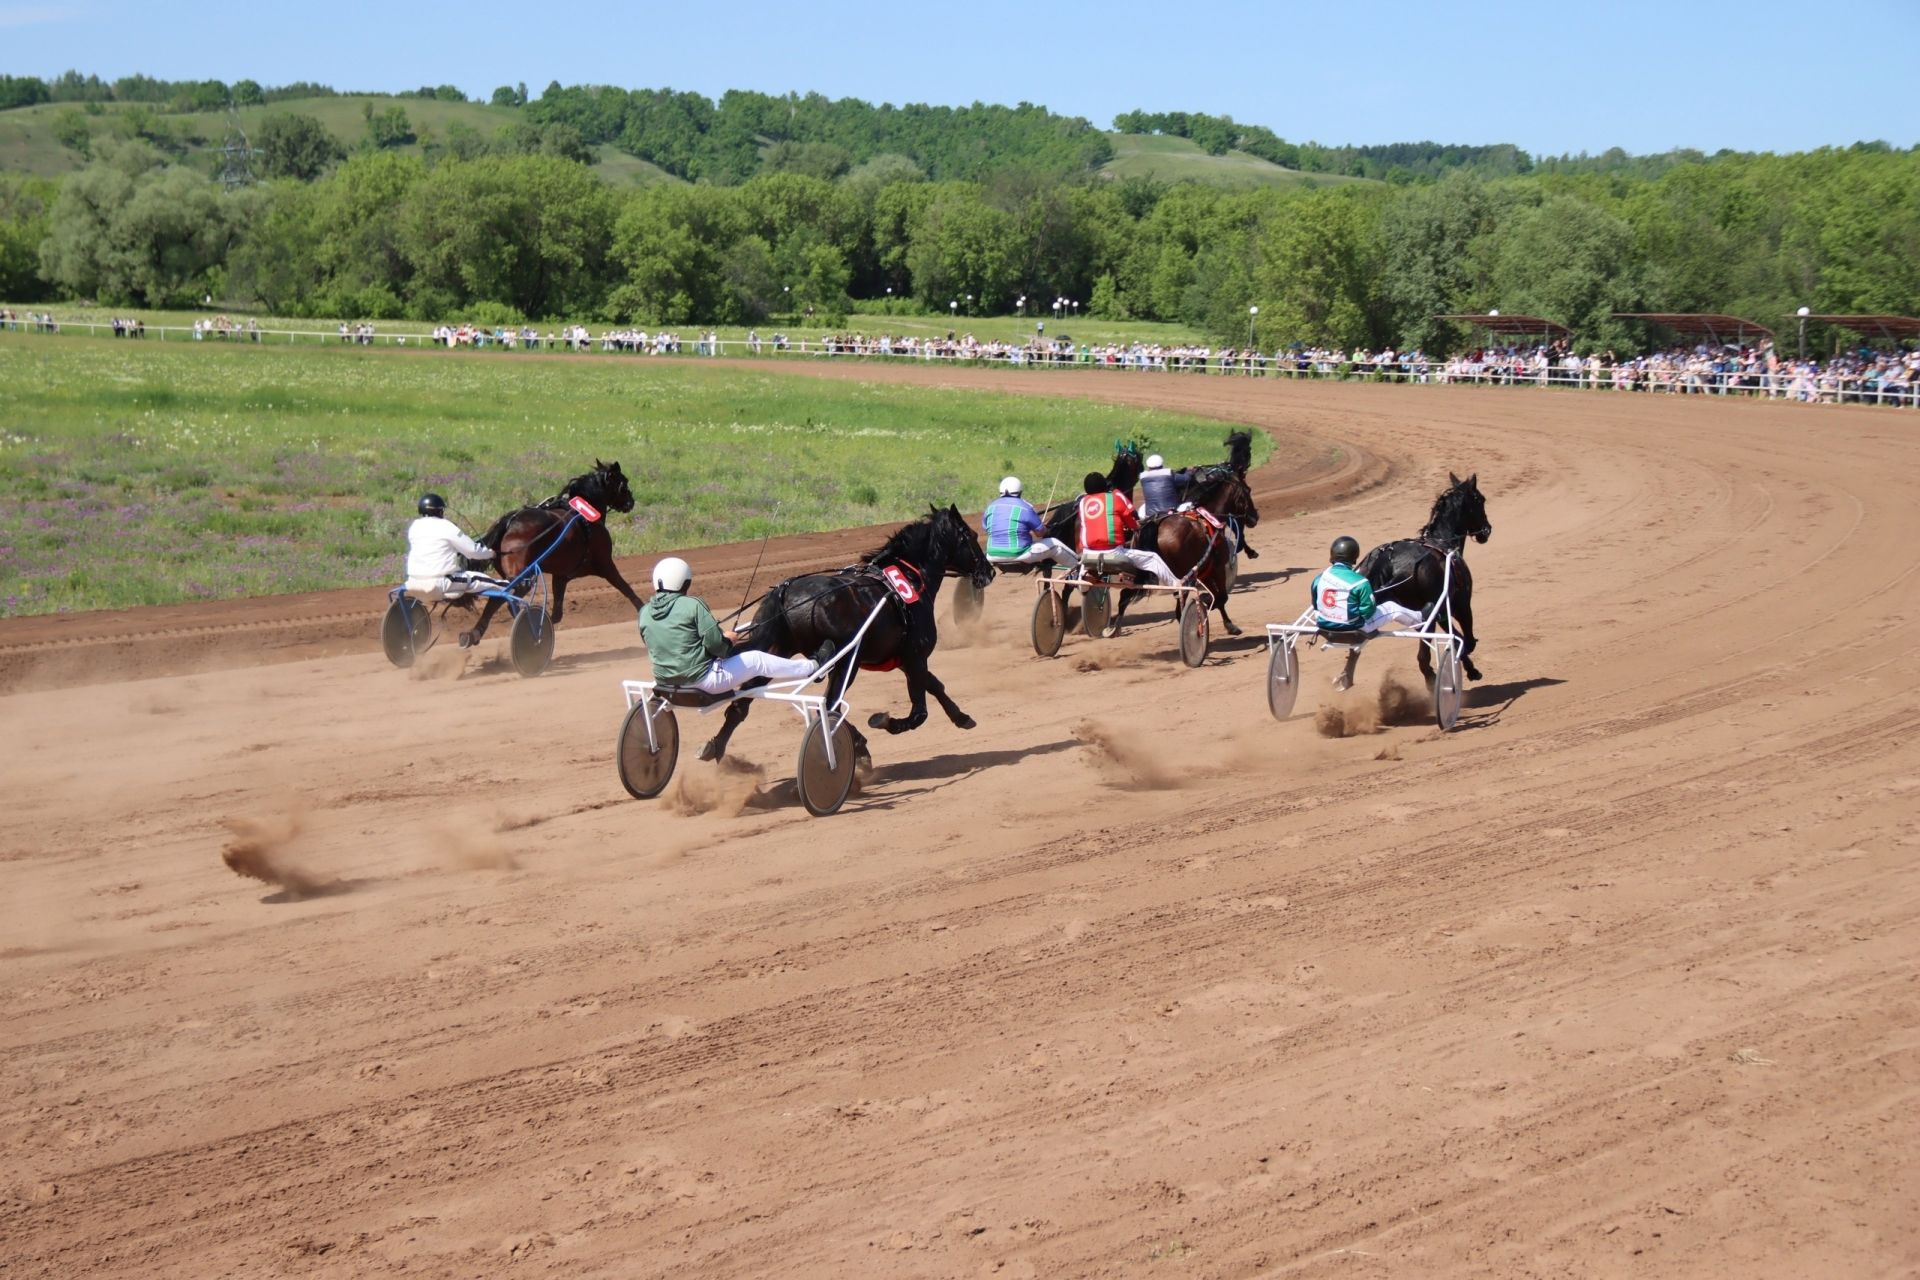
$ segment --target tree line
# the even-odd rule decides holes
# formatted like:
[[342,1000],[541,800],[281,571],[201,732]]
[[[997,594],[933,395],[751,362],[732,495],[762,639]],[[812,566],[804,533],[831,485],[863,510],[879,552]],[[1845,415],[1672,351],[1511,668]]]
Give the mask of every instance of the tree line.
[[1256,305],[1259,343],[1451,349],[1474,337],[1432,317],[1491,310],[1542,315],[1574,327],[1584,348],[1634,349],[1651,336],[1611,317],[1615,311],[1728,311],[1770,325],[1795,311],[1920,312],[1920,165],[1914,152],[1866,146],[1785,156],[1739,156],[1671,167],[1653,178],[1574,173],[1492,178],[1457,171],[1434,183],[1236,191],[1142,179],[1068,181],[1040,171],[1002,171],[980,181],[934,181],[906,168],[853,171],[837,179],[796,172],[764,173],[736,186],[666,184],[623,192],[563,154],[490,150],[467,158],[364,149],[311,182],[284,180],[230,192],[137,142],[122,142],[59,184],[13,176],[0,179],[0,298],[84,297],[129,307],[185,305],[207,293],[281,314],[436,320],[570,319],[661,324],[756,323],[812,307],[823,322],[889,305],[944,313],[958,300],[973,312],[1043,311],[1055,296],[1076,299],[1090,315],[1191,324],[1226,342],[1243,341]]

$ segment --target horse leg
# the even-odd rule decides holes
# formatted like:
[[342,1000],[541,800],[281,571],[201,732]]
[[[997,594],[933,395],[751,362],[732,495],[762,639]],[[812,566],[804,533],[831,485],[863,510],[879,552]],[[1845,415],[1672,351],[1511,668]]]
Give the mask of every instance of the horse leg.
[[900,670],[906,675],[910,702],[909,715],[903,719],[894,717],[885,712],[875,712],[868,720],[869,728],[884,729],[890,734],[899,734],[918,728],[927,719],[925,679],[927,675],[924,658],[902,659]]
[[955,726],[963,730],[970,730],[976,727],[976,721],[964,713],[954,700],[947,694],[943,682],[927,668],[923,676],[925,687],[933,696]]
[[1470,597],[1463,593],[1453,606],[1454,629],[1464,640],[1461,657],[1461,662],[1469,680],[1478,682],[1483,676],[1470,657],[1477,645],[1477,639],[1473,632]]
[[620,573],[615,563],[610,543],[604,548],[596,548],[596,559],[592,570],[593,574],[602,578],[615,587],[634,607],[638,612],[643,603],[637,594]]
[[472,629],[461,633],[458,639],[459,647],[466,648],[477,645],[483,637],[494,614],[501,606],[501,601],[496,597],[489,597],[477,621]]
[[551,589],[552,611],[550,621],[552,625],[556,626],[560,623],[562,616],[565,591],[568,579],[559,577],[551,577]]
[[1231,620],[1227,610],[1228,592],[1225,588],[1225,568],[1223,564],[1211,576],[1214,580],[1208,583],[1209,589],[1216,591],[1214,606],[1228,635],[1237,636],[1242,634],[1242,629]]
[[738,698],[729,703],[723,715],[723,727],[701,748],[699,759],[703,761],[717,761],[723,757],[730,737],[750,711],[753,699],[748,698]]

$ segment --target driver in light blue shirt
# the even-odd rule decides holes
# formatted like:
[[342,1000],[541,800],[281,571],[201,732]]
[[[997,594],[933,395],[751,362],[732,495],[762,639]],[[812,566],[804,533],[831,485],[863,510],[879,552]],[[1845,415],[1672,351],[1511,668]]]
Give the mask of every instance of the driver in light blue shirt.
[[1044,525],[1034,507],[1024,499],[1022,481],[1016,476],[1008,476],[1001,482],[998,498],[987,507],[983,517],[988,559],[997,564],[1030,564],[1051,563],[1069,566],[1078,563],[1072,548],[1046,534]]

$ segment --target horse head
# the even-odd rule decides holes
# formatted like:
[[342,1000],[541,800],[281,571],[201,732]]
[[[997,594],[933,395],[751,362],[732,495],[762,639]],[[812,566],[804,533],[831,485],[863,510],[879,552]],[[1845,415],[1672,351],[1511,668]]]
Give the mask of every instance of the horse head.
[[634,509],[635,501],[629,483],[618,462],[604,463],[596,459],[592,477],[598,487],[603,507],[621,513],[629,513]]
[[1427,525],[1422,531],[1422,537],[1441,544],[1464,542],[1468,536],[1483,544],[1491,537],[1492,527],[1487,515],[1485,498],[1477,486],[1477,472],[1464,480],[1449,472],[1450,487],[1436,499]]
[[1224,442],[1229,451],[1227,465],[1238,475],[1244,477],[1251,464],[1251,432],[1246,430],[1236,430],[1229,433]]
[[983,589],[991,583],[996,572],[988,560],[975,532],[955,506],[951,504],[945,511],[932,508],[931,515],[945,552],[943,569],[968,577],[976,588]]
[[1140,443],[1133,441],[1116,441],[1112,467],[1107,476],[1108,483],[1111,488],[1123,492],[1130,492],[1137,483],[1144,468],[1143,455]]

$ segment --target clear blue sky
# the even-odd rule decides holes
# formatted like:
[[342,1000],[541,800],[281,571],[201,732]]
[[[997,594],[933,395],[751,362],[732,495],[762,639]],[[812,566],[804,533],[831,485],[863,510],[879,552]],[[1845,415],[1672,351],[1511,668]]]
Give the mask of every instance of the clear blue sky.
[[1515,142],[1536,154],[1688,148],[1789,151],[1880,137],[1902,147],[1920,143],[1919,0],[1855,0],[1843,5],[1624,0],[1582,4],[1239,3],[980,3],[976,0],[796,0],[795,4],[528,0],[364,3],[360,0],[0,0],[0,72],[51,75],[72,67],[108,78],[137,71],[165,78],[308,80],[381,92],[449,82],[482,97],[498,84],[524,81],[535,96],[551,80],[694,90],[715,98],[728,88],[810,92],[898,103],[1033,102],[1107,126],[1122,109],[1199,110],[1266,125],[1292,141],[1376,143],[1396,141]]

